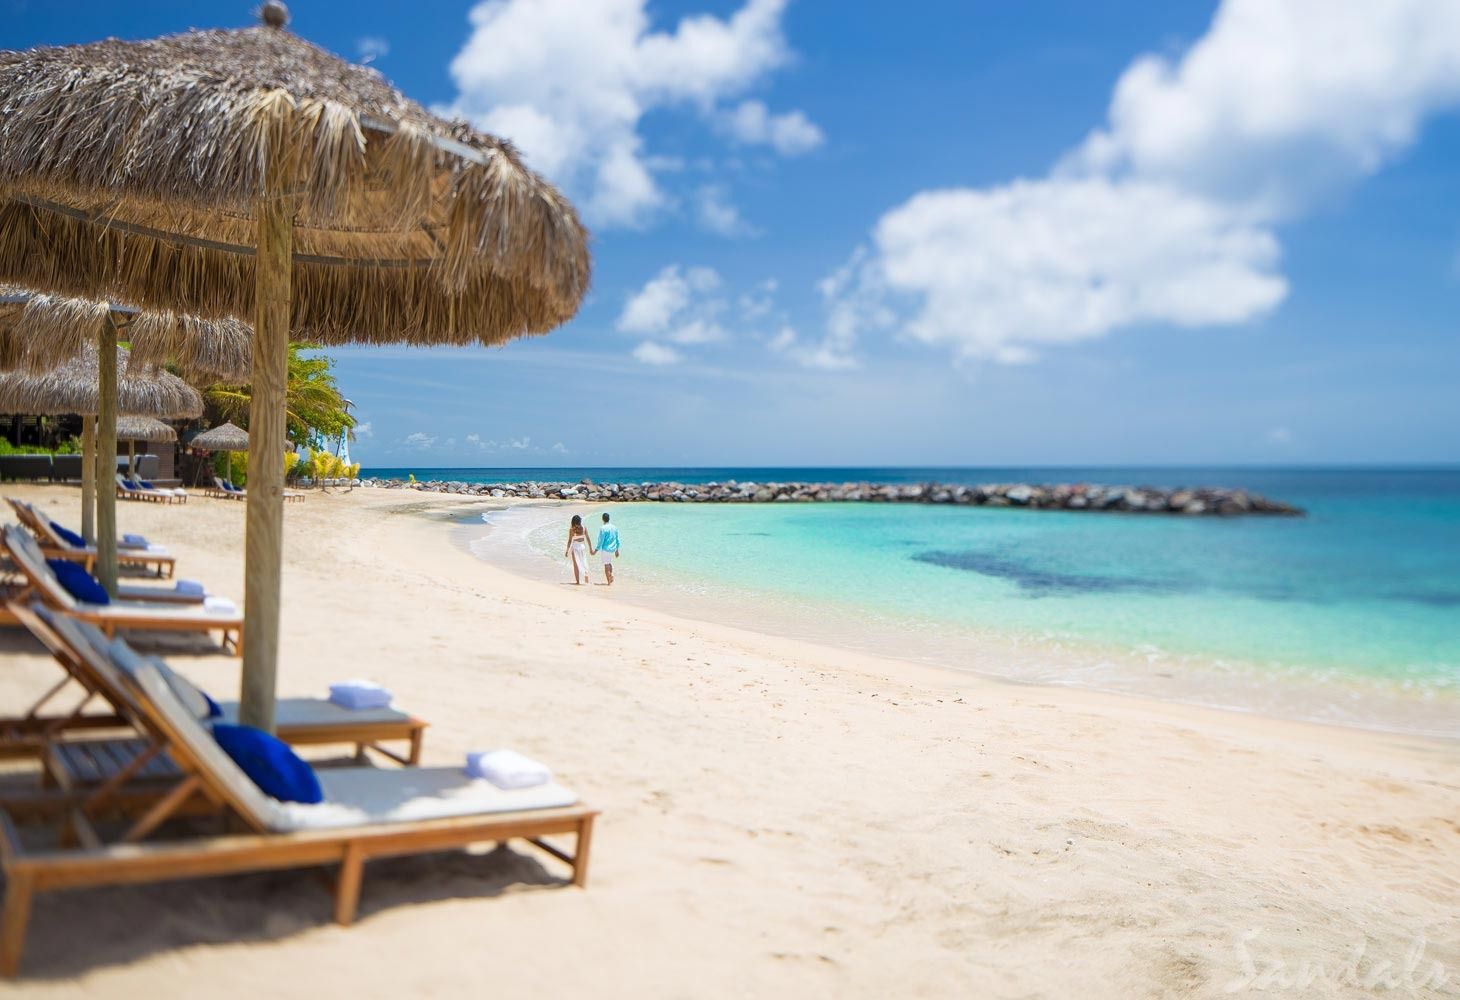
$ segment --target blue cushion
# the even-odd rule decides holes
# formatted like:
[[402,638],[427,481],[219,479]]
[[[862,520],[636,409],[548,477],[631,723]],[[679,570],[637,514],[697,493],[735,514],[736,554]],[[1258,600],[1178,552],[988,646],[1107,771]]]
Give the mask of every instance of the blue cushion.
[[75,599],[84,603],[103,605],[109,603],[110,599],[106,591],[98,581],[88,573],[81,564],[59,559],[48,559],[47,563],[51,568],[61,586]]
[[143,488],[149,490],[155,490],[156,488],[151,481],[141,480],[137,480]]
[[323,800],[322,791],[315,773],[308,763],[299,758],[289,746],[270,734],[252,727],[219,723],[213,725],[213,735],[222,749],[264,793],[284,802],[318,803]]
[[208,717],[214,719],[222,717],[223,713],[221,708],[217,702],[206,692],[199,689],[199,691],[207,705]]
[[55,534],[69,545],[80,548],[85,548],[87,544],[82,536],[52,521],[50,525]]
[[149,544],[147,539],[143,536],[136,534],[124,534],[121,539],[122,543],[132,547],[144,548]]

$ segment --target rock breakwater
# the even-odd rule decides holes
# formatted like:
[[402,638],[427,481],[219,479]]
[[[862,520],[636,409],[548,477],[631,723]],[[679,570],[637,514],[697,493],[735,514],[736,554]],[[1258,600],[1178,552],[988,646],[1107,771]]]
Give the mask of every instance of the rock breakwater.
[[670,482],[629,483],[565,482],[468,483],[459,481],[417,481],[366,479],[361,486],[385,489],[404,489],[484,497],[603,502],[736,503],[841,502],[946,504],[950,505],[1209,516],[1260,515],[1302,515],[1302,509],[1240,489],[1209,487],[1175,488],[1088,484],[987,484],[972,486],[935,483],[901,484],[801,482],[720,482],[697,484]]

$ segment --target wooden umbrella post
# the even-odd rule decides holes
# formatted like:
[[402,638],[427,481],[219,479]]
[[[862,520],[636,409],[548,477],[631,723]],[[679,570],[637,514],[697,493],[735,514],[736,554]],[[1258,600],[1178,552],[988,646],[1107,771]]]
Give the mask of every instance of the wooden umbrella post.
[[114,484],[117,453],[116,429],[118,384],[116,331],[109,317],[98,332],[98,415],[95,427],[97,442],[96,538],[97,552],[96,573],[99,580],[110,595],[115,597],[117,592],[116,491]]
[[95,435],[95,418],[91,415],[83,415],[82,430],[82,499],[81,532],[87,544],[95,544],[95,502],[97,479]]
[[[285,400],[290,316],[293,227],[293,198],[277,193],[258,202],[255,310],[249,434],[246,529],[245,617],[240,722],[273,733],[280,617],[283,534],[283,459],[285,432]],[[271,192],[280,192],[280,185],[271,185]]]

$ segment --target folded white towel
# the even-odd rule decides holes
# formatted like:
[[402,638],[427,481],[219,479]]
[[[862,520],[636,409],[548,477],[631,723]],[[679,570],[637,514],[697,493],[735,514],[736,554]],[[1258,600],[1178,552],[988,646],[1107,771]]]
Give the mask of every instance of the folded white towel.
[[226,597],[218,596],[206,596],[202,605],[204,609],[211,612],[226,613],[236,613],[238,608],[234,601]]
[[330,685],[330,701],[342,707],[355,710],[386,708],[391,704],[392,696],[389,690],[373,682],[362,680],[350,680]]
[[547,766],[511,750],[496,750],[485,752],[474,752],[467,755],[466,773],[471,777],[484,779],[505,790],[528,788],[546,784],[552,780],[552,772]]
[[155,543],[150,543],[145,546],[145,551],[150,554],[162,555],[167,553],[167,548],[163,545]]

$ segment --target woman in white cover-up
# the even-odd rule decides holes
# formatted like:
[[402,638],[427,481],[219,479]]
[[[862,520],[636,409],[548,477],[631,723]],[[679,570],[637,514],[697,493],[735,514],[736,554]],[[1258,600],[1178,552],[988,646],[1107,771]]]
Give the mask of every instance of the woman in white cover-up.
[[571,559],[576,584],[582,585],[589,582],[588,567],[588,557],[595,553],[580,515],[573,515],[569,529],[565,557]]

